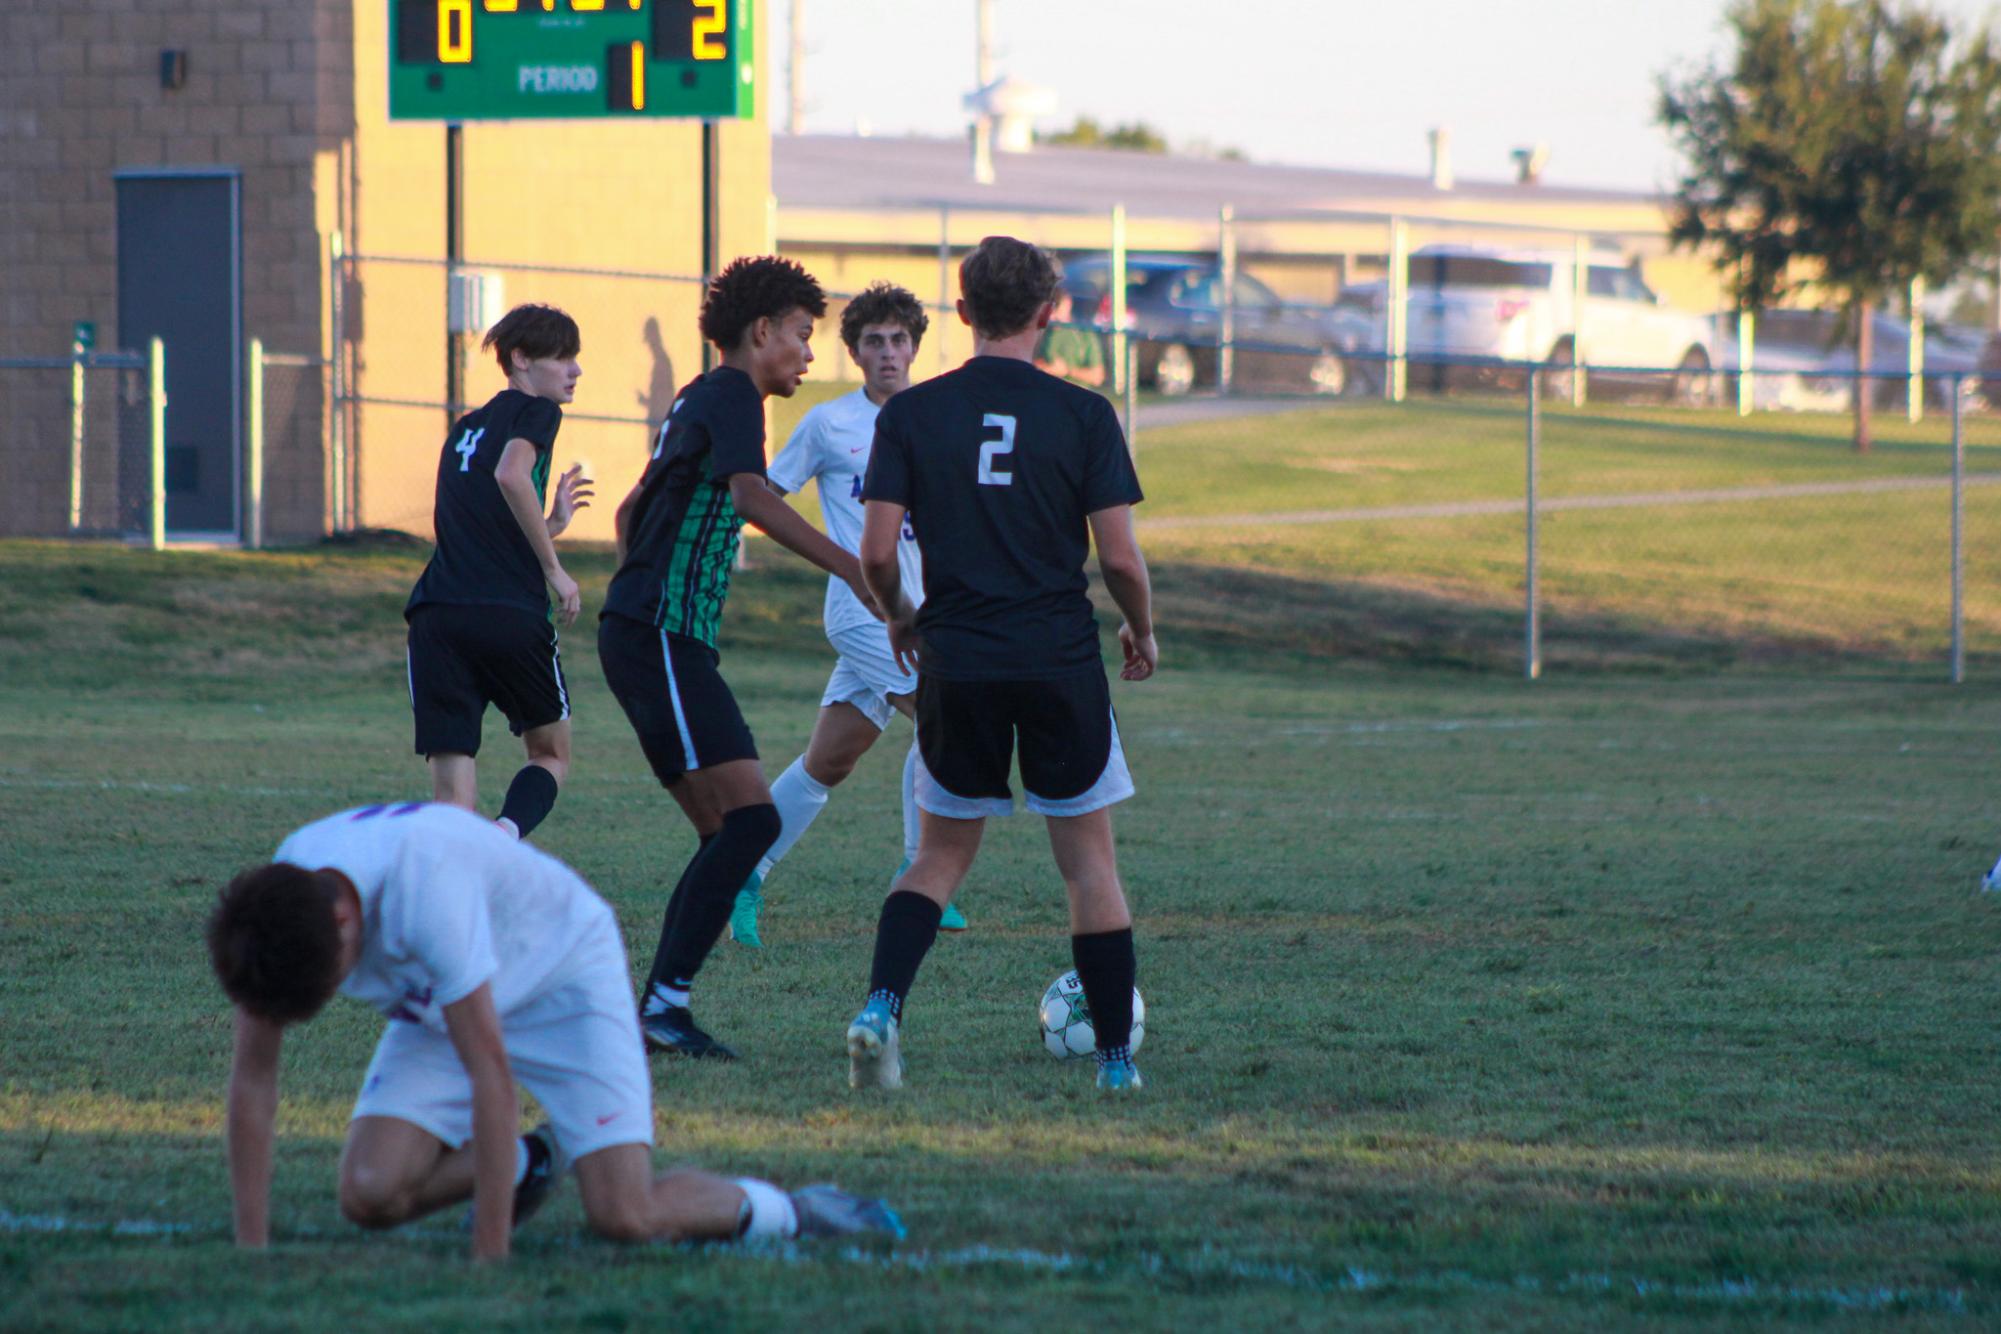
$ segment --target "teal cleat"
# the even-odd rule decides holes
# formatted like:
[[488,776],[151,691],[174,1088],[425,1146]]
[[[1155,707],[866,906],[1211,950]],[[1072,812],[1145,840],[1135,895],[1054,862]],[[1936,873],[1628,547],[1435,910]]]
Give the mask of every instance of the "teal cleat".
[[1117,1061],[1100,1062],[1096,1077],[1096,1088],[1110,1092],[1129,1092],[1144,1088],[1144,1082],[1133,1061],[1126,1059]]
[[762,948],[762,943],[758,931],[758,917],[762,902],[761,888],[762,877],[754,870],[737,895],[728,924],[730,935],[739,945],[754,949]]
[[939,924],[939,930],[947,932],[965,932],[968,928],[969,923],[954,903],[948,903],[943,910]]
[[830,1237],[868,1237],[901,1240],[907,1237],[907,1229],[895,1210],[884,1201],[851,1195],[830,1184],[806,1186],[790,1195],[798,1222],[798,1236],[803,1239]]
[[902,1087],[903,1064],[900,1054],[899,1025],[885,999],[870,999],[846,1032],[846,1043],[850,1058],[850,1087],[857,1089],[872,1088],[895,1089]]

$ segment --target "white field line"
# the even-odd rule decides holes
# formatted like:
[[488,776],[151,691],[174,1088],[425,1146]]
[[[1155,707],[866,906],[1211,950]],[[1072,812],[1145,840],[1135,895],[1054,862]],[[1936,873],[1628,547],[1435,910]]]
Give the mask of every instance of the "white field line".
[[[1698,504],[1741,503],[1767,500],[1907,492],[1950,488],[1950,478],[1903,477],[1878,479],[1622,494],[1589,495],[1538,499],[1538,513]],[[1219,526],[1238,527],[1294,526],[1330,523],[1520,515],[1524,512],[1526,498],[1513,498],[1380,507],[1208,515],[1176,515],[1141,518],[1141,530],[1148,532]],[[1968,473],[1965,483],[1970,487],[2001,483],[2001,472]]]
[[[1455,1270],[1378,1271],[1354,1265],[1332,1272],[1237,1258],[1212,1246],[1178,1256],[1143,1253],[1127,1261],[1100,1261],[1067,1253],[980,1245],[939,1252],[917,1249],[874,1250],[855,1247],[832,1249],[781,1243],[732,1247],[732,1253],[794,1264],[838,1262],[865,1268],[916,1273],[993,1270],[1106,1279],[1192,1278],[1229,1281],[1246,1286],[1323,1293],[1423,1293],[1435,1295],[1615,1296],[1675,1303],[1698,1302],[1727,1307],[1777,1303],[1814,1305],[1841,1311],[1922,1311],[1955,1315],[1969,1315],[1965,1290],[1869,1284],[1822,1286],[1745,1279],[1690,1282],[1603,1273],[1576,1273],[1553,1279],[1528,1274],[1498,1279]],[[145,1219],[91,1220],[48,1214],[18,1214],[0,1208],[0,1233],[226,1240],[225,1226]],[[409,1229],[402,1234],[423,1241],[465,1245],[464,1232],[435,1227]],[[594,1243],[578,1232],[565,1239],[538,1239],[533,1249],[577,1247]],[[290,1229],[290,1236],[318,1239],[329,1235],[317,1229]]]

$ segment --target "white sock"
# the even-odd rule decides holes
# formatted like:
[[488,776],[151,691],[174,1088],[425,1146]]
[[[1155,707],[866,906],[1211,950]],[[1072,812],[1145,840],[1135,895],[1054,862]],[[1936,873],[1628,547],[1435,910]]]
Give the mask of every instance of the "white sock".
[[812,778],[805,770],[802,756],[794,761],[771,786],[772,799],[781,819],[781,833],[759,865],[760,874],[766,874],[782,860],[823,809],[828,801],[829,788]]
[[516,1159],[514,1183],[518,1187],[526,1178],[530,1164],[530,1158],[525,1138],[517,1137],[515,1142],[516,1152]]
[[498,827],[517,840],[521,838],[520,830],[513,819],[509,817],[497,817],[494,822]]
[[796,1211],[788,1194],[771,1183],[757,1179],[741,1178],[734,1182],[745,1194],[750,1217],[740,1235],[747,1240],[774,1238],[791,1238],[797,1235],[798,1224]]
[[690,1001],[690,991],[686,988],[674,988],[663,982],[655,982],[649,987],[642,1013],[651,1015],[669,1008],[688,1008]]
[[902,785],[902,801],[904,832],[904,856],[914,861],[919,846],[921,834],[921,818],[916,799],[916,775],[919,762],[919,749],[914,737],[903,768]]

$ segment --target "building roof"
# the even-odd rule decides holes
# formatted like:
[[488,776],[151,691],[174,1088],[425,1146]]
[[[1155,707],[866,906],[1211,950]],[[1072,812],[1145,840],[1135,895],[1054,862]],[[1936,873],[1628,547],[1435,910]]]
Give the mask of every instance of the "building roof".
[[1040,146],[1030,153],[994,153],[996,181],[986,186],[972,180],[970,144],[960,139],[775,134],[772,139],[773,190],[782,208],[860,210],[952,207],[1013,212],[1101,212],[1121,203],[1133,214],[1166,218],[1214,218],[1220,206],[1230,203],[1240,216],[1306,214],[1347,210],[1380,211],[1389,204],[1415,212],[1485,203],[1520,206],[1593,204],[1659,207],[1659,198],[1649,193],[1458,179],[1452,190],[1435,189],[1428,176],[1291,166],[1101,149]]

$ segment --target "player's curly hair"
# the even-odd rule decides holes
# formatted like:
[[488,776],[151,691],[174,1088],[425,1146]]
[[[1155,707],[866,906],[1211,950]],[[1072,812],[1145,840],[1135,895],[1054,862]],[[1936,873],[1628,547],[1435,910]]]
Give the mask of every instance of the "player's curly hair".
[[797,262],[778,256],[738,257],[708,284],[700,315],[700,331],[705,339],[726,351],[736,348],[747,330],[760,318],[778,319],[794,309],[802,309],[817,319],[826,315],[826,299],[820,284]]
[[840,331],[843,342],[851,352],[857,351],[862,331],[871,324],[898,324],[909,334],[913,352],[919,347],[929,324],[928,315],[919,299],[906,288],[879,280],[849,301],[841,316]]
[[333,877],[279,861],[240,872],[222,891],[205,929],[211,964],[228,998],[251,1015],[285,1025],[310,1019],[332,997],[340,981],[340,937],[334,909],[339,884]]
[[503,374],[512,374],[511,352],[519,351],[530,360],[575,357],[581,349],[580,330],[575,320],[563,310],[550,305],[530,303],[516,306],[492,326],[484,336],[481,346],[494,354]]
[[1020,333],[1032,324],[1040,307],[1053,302],[1061,280],[1060,268],[1049,254],[1033,244],[1009,236],[991,236],[984,238],[960,265],[960,287],[975,331],[984,338],[997,339]]

